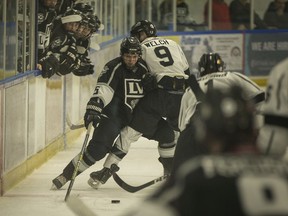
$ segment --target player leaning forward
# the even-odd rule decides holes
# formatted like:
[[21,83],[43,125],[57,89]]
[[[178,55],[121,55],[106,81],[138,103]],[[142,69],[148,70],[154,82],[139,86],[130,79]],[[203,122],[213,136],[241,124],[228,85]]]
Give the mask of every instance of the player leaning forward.
[[[122,41],[120,51],[121,56],[118,57],[106,63],[98,79],[96,87],[92,96],[87,104],[84,120],[86,129],[91,121],[95,129],[92,138],[89,142],[79,166],[78,175],[84,171],[96,162],[102,159],[110,150],[116,137],[119,135],[121,129],[128,124],[132,116],[132,111],[138,100],[144,96],[144,92],[141,81],[142,76],[148,72],[146,64],[141,58],[141,45],[137,38],[133,37],[127,37]],[[59,189],[72,178],[75,167],[79,158],[79,153],[70,161],[61,174],[52,181],[53,182],[52,189]]]
[[[112,164],[118,164],[128,152],[131,143],[136,142],[142,135],[148,138],[151,138],[158,141],[159,160],[163,166],[165,175],[170,173],[172,166],[176,142],[178,137],[178,119],[181,100],[183,94],[185,90],[189,74],[189,66],[185,56],[179,44],[172,40],[160,37],[157,37],[157,30],[154,24],[147,20],[141,20],[131,27],[130,36],[135,36],[140,40],[142,48],[142,57],[146,62],[150,72],[156,78],[157,82],[155,89],[146,94],[138,103],[133,112],[133,117],[129,125],[122,130],[114,145],[119,151],[115,153],[112,151],[106,159],[102,170],[91,173],[89,183],[92,187],[96,188],[93,183],[98,186],[98,182],[105,183],[111,175],[105,175],[104,171],[111,167]],[[194,75],[190,77],[195,79]]]

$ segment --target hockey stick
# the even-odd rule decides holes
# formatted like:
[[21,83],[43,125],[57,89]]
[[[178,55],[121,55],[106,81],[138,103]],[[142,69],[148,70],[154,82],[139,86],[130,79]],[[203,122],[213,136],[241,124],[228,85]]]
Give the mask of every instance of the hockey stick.
[[117,173],[113,173],[113,178],[118,185],[123,189],[131,193],[134,193],[152,185],[156,183],[164,180],[168,178],[169,175],[164,175],[148,182],[144,184],[137,186],[133,186],[128,184],[122,179],[120,177]]
[[67,114],[66,116],[66,122],[70,129],[72,130],[79,129],[85,127],[85,125],[84,124],[80,124],[78,125],[72,124],[72,123],[69,116]]
[[79,154],[79,158],[76,165],[71,179],[70,182],[69,186],[66,193],[65,200],[66,201],[69,196],[73,186],[75,179],[77,175],[77,173],[79,169],[80,163],[83,157],[84,152],[86,148],[90,134],[90,132],[92,128],[92,121],[88,126],[88,127],[85,137],[84,142],[82,146],[82,148]]

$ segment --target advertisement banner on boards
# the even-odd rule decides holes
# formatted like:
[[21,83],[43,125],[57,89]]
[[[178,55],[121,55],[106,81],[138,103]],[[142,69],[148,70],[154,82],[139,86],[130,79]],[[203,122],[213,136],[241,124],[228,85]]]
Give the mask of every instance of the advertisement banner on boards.
[[268,75],[271,70],[275,65],[288,56],[288,33],[280,32],[274,32],[272,33],[250,34],[246,34],[246,46],[247,54],[245,60],[245,66],[246,64],[245,70],[248,76],[264,76]]
[[241,72],[243,71],[243,34],[219,34],[197,35],[198,34],[192,35],[185,35],[181,36],[181,45],[184,52],[190,65],[191,71],[194,74],[198,72],[198,63],[200,58],[204,53],[215,52],[219,53],[226,65],[226,69],[225,70]]

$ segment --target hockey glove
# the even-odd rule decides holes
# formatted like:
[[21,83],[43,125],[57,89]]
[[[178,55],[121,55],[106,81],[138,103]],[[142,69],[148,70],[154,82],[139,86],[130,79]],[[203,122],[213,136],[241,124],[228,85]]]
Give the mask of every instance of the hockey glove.
[[95,73],[94,72],[94,65],[90,63],[92,62],[89,59],[85,62],[81,61],[80,66],[80,67],[74,70],[73,69],[73,74],[77,76],[83,76],[91,74]]
[[43,78],[49,78],[55,74],[59,69],[59,62],[57,58],[53,55],[51,54],[48,56],[46,56],[39,60],[39,64],[41,64],[42,68],[42,74],[41,74]]
[[93,127],[96,128],[99,123],[101,119],[101,114],[103,106],[103,102],[99,99],[92,99],[87,103],[86,110],[84,117],[84,124],[87,129],[88,127],[88,126],[91,122],[93,123]]
[[70,57],[73,61],[75,61],[77,53],[77,49],[76,46],[72,45],[70,46],[69,46],[66,52],[66,55]]
[[143,88],[143,89],[145,92],[149,92],[153,90],[158,88],[156,77],[148,73],[146,74],[144,74],[141,81]]

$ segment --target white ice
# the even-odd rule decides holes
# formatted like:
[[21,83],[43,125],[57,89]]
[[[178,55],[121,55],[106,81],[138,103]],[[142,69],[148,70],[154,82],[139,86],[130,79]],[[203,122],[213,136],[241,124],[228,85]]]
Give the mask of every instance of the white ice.
[[[52,184],[51,180],[61,173],[63,169],[74,156],[79,153],[84,140],[84,134],[74,142],[68,149],[61,151],[40,167],[18,184],[7,192],[0,199],[0,216],[54,216],[58,215],[65,216],[71,216],[75,215],[64,201],[65,196],[69,183],[68,183],[60,190],[56,191],[50,190]],[[135,193],[126,192],[115,183],[112,177],[100,188],[96,190],[90,187],[87,183],[90,172],[101,169],[104,161],[103,159],[77,177],[74,183],[70,196],[79,198],[82,202],[98,216],[104,216],[125,215],[127,209],[133,208],[140,203],[145,197],[162,184],[161,182]],[[119,165],[121,169],[117,172],[126,182],[132,185],[140,185],[156,178],[162,175],[163,171],[162,165],[158,161],[159,156],[156,142],[148,140],[144,138],[140,138],[136,143],[132,144],[131,148],[128,154]],[[120,204],[112,204],[110,200],[120,200]]]

